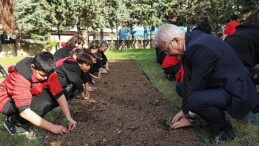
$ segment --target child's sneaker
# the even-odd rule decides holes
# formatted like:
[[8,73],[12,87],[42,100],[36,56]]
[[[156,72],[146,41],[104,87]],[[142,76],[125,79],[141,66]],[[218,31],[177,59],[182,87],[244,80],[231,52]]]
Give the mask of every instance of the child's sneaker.
[[28,131],[22,127],[21,126],[17,126],[15,123],[11,122],[9,122],[8,117],[4,122],[4,126],[11,135],[17,134],[18,135],[25,135],[29,134],[29,131]]
[[174,76],[171,74],[166,74],[165,76],[169,81],[173,81],[174,80]]

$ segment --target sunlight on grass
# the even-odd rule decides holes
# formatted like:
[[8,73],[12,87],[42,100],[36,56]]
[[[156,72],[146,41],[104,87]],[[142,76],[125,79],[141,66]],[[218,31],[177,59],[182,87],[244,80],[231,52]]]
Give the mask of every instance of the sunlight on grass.
[[176,84],[175,82],[171,82],[167,80],[164,76],[163,72],[159,64],[156,63],[155,53],[155,49],[139,49],[137,50],[117,51],[111,51],[106,53],[108,58],[111,59],[131,59],[136,61],[143,70],[149,77],[152,83],[157,89],[163,93],[168,97],[174,102],[176,102],[176,106],[180,104],[180,99],[177,95],[174,88]]
[[[0,127],[0,145],[3,146],[17,146],[15,145],[24,146],[40,146],[39,141],[39,139],[38,138],[31,140],[28,139],[24,136],[10,136],[10,135],[6,130],[3,125],[4,124],[1,124]],[[4,122],[5,118],[5,116],[1,115],[0,118],[1,123],[2,123]]]
[[[155,49],[136,49],[138,50],[115,51],[111,51],[105,52],[109,60],[128,59],[135,60],[139,66],[145,73],[147,75],[154,86],[157,89],[173,101],[174,106],[179,110],[181,106],[181,98],[176,94],[175,89],[176,82],[171,82],[166,79],[165,78],[160,66],[156,63],[155,54]],[[217,144],[212,144],[212,146],[220,146],[218,145],[227,146],[241,146],[245,145],[254,146],[259,146],[259,126],[255,126],[245,121],[231,119],[234,129],[236,133],[236,138],[229,142]],[[32,141],[32,143],[27,142],[25,137],[17,136],[11,136],[7,133],[2,124],[1,124],[0,129],[0,145],[17,145],[17,144],[26,146],[34,146],[40,144],[39,140]],[[0,58],[0,62],[2,66],[6,69],[8,66],[13,65],[24,57],[8,57],[4,58]],[[59,107],[57,109],[49,113],[47,117],[51,122],[57,117],[60,112]],[[208,138],[210,133],[208,129],[196,129],[194,124],[195,129],[200,131],[203,137]],[[1,123],[5,119],[4,116],[0,116]],[[4,78],[0,78],[1,82]]]
[[15,65],[18,61],[22,60],[24,57],[23,56],[21,57],[1,57],[0,60],[0,64],[5,68],[6,68],[11,65]]
[[[25,57],[1,57],[0,60],[0,66],[1,64],[3,68],[7,71],[7,68],[12,65],[14,65],[19,61],[23,59]],[[0,82],[4,81],[3,80],[3,78],[0,78]],[[1,74],[0,77],[3,77],[1,75],[3,74]]]

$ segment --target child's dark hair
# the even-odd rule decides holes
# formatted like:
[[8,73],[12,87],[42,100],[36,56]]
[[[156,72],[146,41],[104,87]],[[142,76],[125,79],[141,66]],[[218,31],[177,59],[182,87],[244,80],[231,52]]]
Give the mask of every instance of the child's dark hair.
[[89,54],[92,58],[100,60],[101,59],[98,55],[98,53],[89,53]]
[[233,20],[237,20],[237,15],[234,14],[230,16],[230,19]]
[[91,45],[88,49],[91,53],[91,50],[95,49],[99,49],[99,46],[97,45]]
[[88,65],[92,65],[93,63],[92,59],[88,54],[84,53],[80,54],[79,53],[76,59],[79,64],[83,64],[84,63]]
[[74,51],[76,56],[80,56],[79,55],[84,53],[83,49],[77,49]]
[[217,33],[217,37],[219,38],[223,37],[223,33],[222,32],[218,32],[220,33]]
[[173,18],[177,17],[177,14],[175,12],[171,12],[166,16],[167,20],[173,19]]
[[75,44],[80,43],[82,43],[83,46],[84,42],[84,39],[80,36],[76,34],[66,43],[67,45],[66,46],[70,48],[75,48],[76,47]]
[[79,56],[77,55],[84,53],[84,50],[82,49],[74,49],[76,50],[72,50],[69,52],[69,56],[73,57],[73,55]]
[[48,52],[40,52],[42,53],[38,53],[33,59],[31,63],[32,64],[33,64],[36,70],[39,70],[44,72],[48,74],[52,74],[50,73],[54,72],[55,68],[54,58],[52,54]]
[[108,42],[104,40],[103,40],[100,45],[100,47],[104,45],[108,47],[109,47]]
[[[99,59],[101,58],[100,54],[99,51],[100,53],[99,46],[97,45],[91,45],[88,49],[90,53],[94,58]],[[97,53],[93,54],[92,52],[91,54],[91,50],[93,50],[93,49],[97,49]]]

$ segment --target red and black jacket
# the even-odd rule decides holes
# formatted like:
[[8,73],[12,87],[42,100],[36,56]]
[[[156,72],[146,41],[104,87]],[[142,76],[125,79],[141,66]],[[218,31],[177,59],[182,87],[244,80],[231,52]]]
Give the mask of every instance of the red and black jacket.
[[2,112],[2,110],[7,101],[12,100],[13,100],[15,105],[19,112],[21,112],[30,107],[30,105],[32,101],[32,96],[39,96],[43,90],[45,88],[49,88],[50,91],[53,96],[57,99],[63,94],[63,90],[61,85],[58,79],[56,72],[52,73],[46,81],[38,81],[32,73],[31,64],[33,58],[27,57],[19,62],[14,66],[13,67],[9,67],[8,72],[9,70],[9,74],[7,77],[0,85],[0,112]]
[[83,92],[84,90],[83,84],[87,82],[87,81],[84,80],[84,74],[86,74],[82,71],[81,70],[76,60],[70,57],[66,57],[66,58],[61,59],[56,62],[56,71],[58,75],[58,77],[63,88],[64,88],[69,84],[71,83],[75,85],[79,93]]

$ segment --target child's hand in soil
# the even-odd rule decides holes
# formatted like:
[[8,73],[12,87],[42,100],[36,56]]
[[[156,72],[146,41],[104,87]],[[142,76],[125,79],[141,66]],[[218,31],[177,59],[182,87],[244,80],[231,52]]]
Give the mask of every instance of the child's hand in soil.
[[69,132],[66,128],[61,125],[52,125],[51,129],[50,130],[51,132],[55,134],[59,134],[63,135],[64,134],[69,133]]
[[74,130],[77,126],[77,122],[71,118],[66,119],[69,121],[68,128],[69,133],[70,132]]
[[96,87],[92,87],[90,85],[87,91],[93,92],[93,91],[97,89]]
[[107,74],[107,70],[103,68],[101,68],[101,73],[106,74]]

